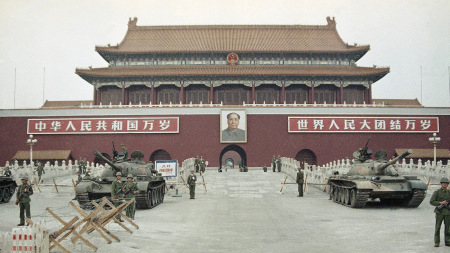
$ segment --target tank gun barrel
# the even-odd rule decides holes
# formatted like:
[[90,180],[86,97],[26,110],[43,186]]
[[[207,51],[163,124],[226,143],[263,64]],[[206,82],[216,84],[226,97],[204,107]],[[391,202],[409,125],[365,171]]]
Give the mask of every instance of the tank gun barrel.
[[114,171],[119,172],[121,172],[121,168],[117,166],[111,161],[105,157],[100,153],[99,153],[96,149],[93,153],[96,157],[100,159],[112,167]]
[[410,149],[408,150],[399,156],[390,161],[385,164],[379,166],[377,169],[379,172],[383,172],[387,167],[394,164],[399,160],[404,158],[412,153],[412,150]]

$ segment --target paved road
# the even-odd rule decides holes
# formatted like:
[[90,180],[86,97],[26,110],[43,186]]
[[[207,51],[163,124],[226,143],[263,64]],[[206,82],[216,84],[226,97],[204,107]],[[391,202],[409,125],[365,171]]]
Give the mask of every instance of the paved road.
[[[248,173],[240,173],[236,170],[220,173],[211,169],[204,174],[207,185],[207,194],[199,184],[195,200],[190,200],[188,192],[180,191],[182,197],[172,197],[174,190],[170,190],[166,196],[163,204],[151,210],[137,210],[136,220],[140,227],[131,235],[125,232],[116,224],[108,225],[108,229],[121,238],[121,243],[106,244],[99,236],[93,234],[92,242],[100,247],[98,252],[286,252],[448,252],[448,247],[433,248],[434,219],[433,207],[428,204],[430,194],[418,208],[410,209],[389,207],[372,204],[363,209],[353,209],[333,203],[328,199],[328,195],[315,188],[310,188],[303,198],[297,198],[296,185],[286,185],[284,194],[280,193],[282,174],[251,169]],[[34,194],[32,205],[34,213],[44,213],[45,207],[50,206],[63,213],[68,207],[67,202],[74,196],[67,187],[63,193]],[[0,206],[5,215],[0,225],[0,233],[9,231],[17,222],[18,208],[11,202]],[[74,246],[67,244],[70,249],[75,252],[91,251],[89,248],[79,243]],[[38,214],[34,219],[43,219]]]

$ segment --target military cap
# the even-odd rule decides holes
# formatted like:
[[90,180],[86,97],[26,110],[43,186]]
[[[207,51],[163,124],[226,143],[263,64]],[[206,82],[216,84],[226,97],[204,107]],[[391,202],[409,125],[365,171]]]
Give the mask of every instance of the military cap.
[[449,183],[449,179],[445,177],[443,177],[442,179],[441,177],[440,183]]
[[122,176],[122,173],[121,172],[117,172],[116,175],[117,176]]
[[[29,177],[25,176],[20,179],[22,180],[28,180],[28,178]],[[447,181],[448,181],[448,180],[447,179]]]
[[127,178],[133,178],[133,175],[132,174],[128,174]]

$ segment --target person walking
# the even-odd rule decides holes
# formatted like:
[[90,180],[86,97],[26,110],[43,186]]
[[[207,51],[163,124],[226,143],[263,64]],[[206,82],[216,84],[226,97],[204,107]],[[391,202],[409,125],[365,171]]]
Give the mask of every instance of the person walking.
[[304,176],[302,170],[301,172],[301,168],[298,168],[297,176],[296,178],[296,182],[298,185],[298,190],[299,194],[298,197],[303,197],[303,190]]
[[194,175],[194,170],[191,170],[191,174],[188,176],[187,183],[189,185],[190,195],[190,199],[195,199],[195,191],[196,181],[197,179],[195,173]]
[[24,214],[29,219],[31,219],[31,215],[30,204],[31,201],[30,196],[33,195],[33,191],[32,187],[28,183],[28,178],[26,177],[22,177],[21,182],[22,180],[22,185],[18,186],[18,188],[16,194],[16,200],[15,205],[19,205],[20,211],[20,223],[16,225],[19,226],[24,226],[25,224],[25,219]]
[[430,204],[436,207],[434,211],[436,215],[435,216],[436,221],[435,226],[435,232],[434,237],[435,247],[439,247],[440,241],[440,230],[443,220],[444,224],[445,245],[450,247],[450,210],[446,208],[450,203],[450,191],[448,188],[449,183],[449,179],[444,177],[440,181],[441,185],[440,189],[435,191],[432,196],[430,200]]
[[[135,195],[136,195],[138,191],[138,187],[136,183],[134,182],[133,181],[133,176],[134,175],[130,174],[127,177],[127,181],[124,185],[123,188],[124,194],[124,198],[127,202],[131,200],[131,199],[135,199]],[[128,205],[126,209],[125,208],[126,214],[126,216],[134,220],[135,214],[135,200],[132,204]]]
[[41,180],[42,174],[45,174],[44,168],[41,163],[42,162],[38,162],[36,170],[38,175],[38,182],[41,183]]

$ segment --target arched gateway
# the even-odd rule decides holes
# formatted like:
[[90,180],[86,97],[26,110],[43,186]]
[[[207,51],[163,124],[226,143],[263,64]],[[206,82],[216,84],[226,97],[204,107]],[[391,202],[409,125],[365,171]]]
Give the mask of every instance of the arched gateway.
[[303,170],[304,168],[304,164],[306,163],[309,165],[317,165],[317,160],[316,156],[314,152],[308,149],[304,149],[300,151],[299,151],[295,157],[296,160],[300,162],[300,165]]
[[226,146],[222,151],[221,151],[219,159],[219,171],[221,171],[223,163],[222,160],[224,155],[229,151],[234,151],[238,153],[240,157],[240,161],[241,161],[243,167],[246,167],[247,165],[247,158],[245,150],[241,147],[237,145],[234,144]]
[[152,161],[153,162],[157,160],[171,160],[171,158],[170,154],[166,151],[162,149],[161,149],[154,151],[150,156],[149,162],[150,161]]

